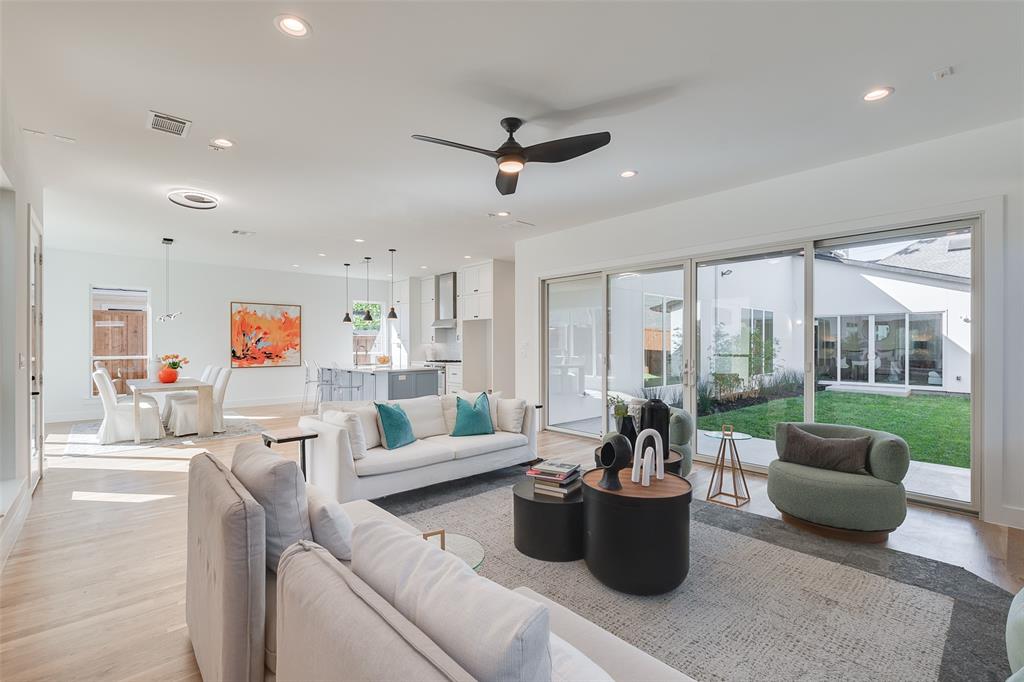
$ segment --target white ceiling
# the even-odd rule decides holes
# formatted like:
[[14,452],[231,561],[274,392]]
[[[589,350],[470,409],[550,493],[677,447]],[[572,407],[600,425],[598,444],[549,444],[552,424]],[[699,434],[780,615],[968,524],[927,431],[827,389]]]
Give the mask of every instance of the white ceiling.
[[[50,246],[161,257],[160,236],[176,236],[175,258],[266,268],[340,275],[343,262],[374,256],[376,277],[386,273],[386,248],[398,248],[399,275],[449,270],[473,259],[510,256],[518,239],[1019,117],[1024,114],[1021,55],[1022,3],[500,3],[3,2],[3,75],[14,124],[76,138],[77,144],[61,144],[48,137],[26,137],[29,153],[45,183],[45,237]],[[568,163],[526,167],[516,195],[502,198],[494,188],[495,163],[486,157],[410,140],[415,132],[495,149],[504,138],[497,121],[508,114],[529,120],[517,136],[523,144],[608,129],[611,145]],[[221,197],[221,206],[210,213],[178,208],[164,198],[169,189],[183,186],[203,188]],[[191,135],[183,140],[143,128],[150,108],[193,120]],[[275,29],[272,18],[286,11],[300,15],[313,25],[309,39],[290,39]],[[508,229],[486,213],[505,209],[537,226]],[[868,105],[859,96],[875,85],[895,85],[894,97]],[[231,151],[210,152],[206,142],[217,135],[238,141]],[[930,73],[952,64],[956,76],[935,82]],[[242,239],[229,235],[232,229],[252,230],[257,236]],[[640,170],[631,181],[617,177],[626,167]]]

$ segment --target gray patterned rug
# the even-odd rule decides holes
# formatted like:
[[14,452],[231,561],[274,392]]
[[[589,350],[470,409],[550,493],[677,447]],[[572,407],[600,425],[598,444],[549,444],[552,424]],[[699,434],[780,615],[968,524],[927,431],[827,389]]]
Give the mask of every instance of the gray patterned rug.
[[880,547],[851,544],[808,535],[779,521],[694,500],[691,510],[691,569],[684,583],[673,592],[653,597],[638,597],[613,591],[593,578],[582,561],[561,563],[539,561],[522,555],[513,547],[511,486],[523,473],[518,467],[385,498],[376,502],[419,528],[442,528],[478,539],[487,552],[479,573],[510,588],[527,585],[698,680],[1005,680],[1009,673],[1003,630],[1011,596],[1006,591],[958,567]]

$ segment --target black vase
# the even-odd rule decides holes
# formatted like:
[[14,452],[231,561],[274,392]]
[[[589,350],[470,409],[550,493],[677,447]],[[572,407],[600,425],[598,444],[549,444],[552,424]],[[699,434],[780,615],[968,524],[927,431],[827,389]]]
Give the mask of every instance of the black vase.
[[628,441],[631,449],[635,446],[637,434],[637,432],[632,415],[626,415],[618,418],[618,422],[617,427],[618,433],[625,437]]
[[[659,399],[654,398],[645,402],[641,409],[640,426],[639,430],[653,429],[659,433],[661,437],[664,457],[667,458],[669,454],[669,429],[670,411],[669,406]],[[648,435],[638,452],[642,454],[648,447],[655,448],[654,439]]]
[[598,484],[601,488],[608,490],[618,490],[622,488],[619,478],[619,472],[630,465],[632,450],[626,437],[621,434],[609,434],[605,439],[599,454],[599,465],[604,468],[604,474]]

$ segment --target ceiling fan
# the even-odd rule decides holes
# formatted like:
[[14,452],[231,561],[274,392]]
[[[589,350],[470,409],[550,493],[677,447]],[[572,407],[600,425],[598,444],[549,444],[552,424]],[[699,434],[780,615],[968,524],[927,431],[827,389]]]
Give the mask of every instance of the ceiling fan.
[[492,151],[459,143],[422,135],[411,135],[415,139],[479,153],[495,159],[499,169],[495,183],[500,194],[504,195],[513,194],[516,190],[519,172],[523,169],[526,163],[554,163],[566,161],[593,151],[609,143],[611,138],[609,132],[593,133],[555,140],[524,147],[514,139],[515,132],[523,125],[524,121],[513,116],[500,120],[501,127],[508,132],[508,139],[496,150]]

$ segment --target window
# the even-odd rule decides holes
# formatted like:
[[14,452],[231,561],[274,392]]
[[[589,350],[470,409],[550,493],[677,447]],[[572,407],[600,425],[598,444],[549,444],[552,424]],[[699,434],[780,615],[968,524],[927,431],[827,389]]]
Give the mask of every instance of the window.
[[644,387],[660,387],[681,383],[682,367],[682,311],[683,303],[681,299],[662,295],[644,293],[644,326],[643,335],[644,363]]
[[92,395],[97,395],[98,391],[91,377],[96,362],[100,362],[108,371],[118,394],[128,394],[127,380],[147,378],[149,354],[149,293],[145,290],[92,287],[91,292],[91,338],[92,350],[88,370]]
[[[374,364],[376,356],[383,353],[384,346],[381,341],[382,331],[382,306],[381,302],[363,301],[353,301],[352,317],[353,321],[353,356],[354,364],[359,365]],[[364,320],[363,316],[368,309],[372,317],[371,321]]]

